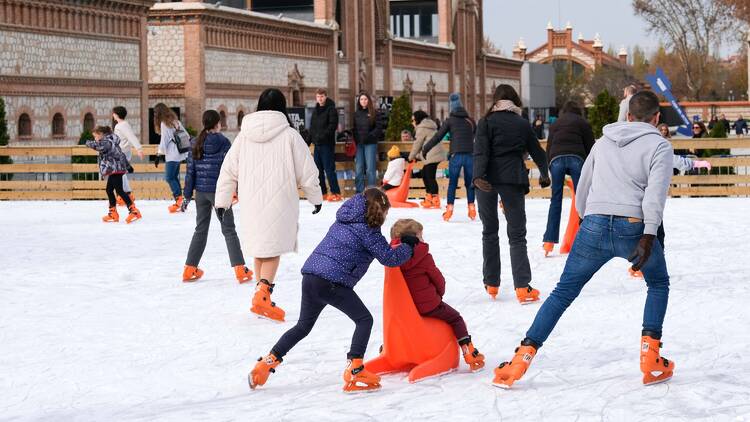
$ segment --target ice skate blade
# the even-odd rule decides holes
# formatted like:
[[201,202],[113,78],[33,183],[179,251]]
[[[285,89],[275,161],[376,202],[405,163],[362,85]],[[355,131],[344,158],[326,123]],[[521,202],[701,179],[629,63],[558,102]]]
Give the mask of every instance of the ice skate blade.
[[273,322],[280,324],[284,323],[285,321],[286,320],[281,320],[275,319],[271,317],[265,315],[259,314],[253,311],[251,311],[255,317],[256,316],[259,319],[267,320]]
[[495,387],[507,390],[511,389],[511,385],[509,385],[507,384],[494,382],[492,383]]
[[644,375],[643,382],[644,386],[659,384],[667,381],[671,379],[673,375],[672,373],[663,373],[659,375],[653,375],[649,373]]
[[538,300],[529,301],[525,301],[519,302],[520,304],[525,306],[526,305],[539,303],[541,301],[537,299]]
[[356,384],[356,382],[354,383],[345,384],[342,391],[346,394],[371,393],[372,392],[379,391],[382,387],[380,383],[370,385],[362,386]]
[[482,366],[482,367],[475,369],[468,368],[471,373],[476,373],[483,372],[485,370],[486,366]]

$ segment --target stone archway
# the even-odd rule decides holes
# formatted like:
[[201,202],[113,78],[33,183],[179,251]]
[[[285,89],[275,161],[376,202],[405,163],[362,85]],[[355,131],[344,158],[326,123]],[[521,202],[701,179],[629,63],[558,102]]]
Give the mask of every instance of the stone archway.
[[305,75],[300,72],[297,65],[295,62],[293,69],[288,72],[288,96],[287,102],[296,107],[300,106],[304,106],[304,91],[305,87],[304,80]]

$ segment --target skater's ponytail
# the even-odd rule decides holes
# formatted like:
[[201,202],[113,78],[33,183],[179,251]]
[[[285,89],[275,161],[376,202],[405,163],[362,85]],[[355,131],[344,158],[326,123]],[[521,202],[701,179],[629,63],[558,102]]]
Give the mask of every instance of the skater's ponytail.
[[364,191],[364,196],[366,200],[366,212],[365,216],[368,226],[375,228],[379,228],[384,224],[387,212],[391,206],[387,195],[381,190],[377,188],[370,188]]
[[209,134],[209,131],[215,128],[219,123],[221,119],[220,114],[214,110],[208,110],[203,113],[202,119],[203,127],[192,148],[192,155],[194,160],[198,160],[202,159],[203,153],[203,147],[205,140]]

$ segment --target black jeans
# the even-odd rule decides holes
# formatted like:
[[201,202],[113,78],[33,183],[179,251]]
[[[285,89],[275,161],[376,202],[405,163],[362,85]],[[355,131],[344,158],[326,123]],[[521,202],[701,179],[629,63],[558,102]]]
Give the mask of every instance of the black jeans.
[[115,191],[125,202],[129,209],[132,204],[129,195],[124,191],[123,186],[123,174],[111,174],[107,177],[106,188],[106,192],[108,199],[110,208],[116,207],[116,200]]
[[[197,212],[196,221],[196,227],[189,248],[185,265],[194,266],[198,267],[206,246],[211,217],[214,210],[215,193],[196,192],[194,200],[195,206]],[[232,208],[226,210],[221,225],[222,233],[224,236],[230,260],[231,266],[233,267],[245,264],[238,236],[236,232]]]
[[286,332],[273,347],[271,351],[277,358],[282,358],[300,341],[310,333],[319,315],[326,305],[330,305],[340,310],[355,322],[356,327],[353,336],[350,350],[347,355],[347,359],[363,358],[367,347],[373,323],[373,317],[353,289],[337,284],[316,276],[305,274],[302,280],[302,291],[300,315],[297,324]]
[[431,163],[423,166],[422,172],[422,176],[425,187],[426,193],[436,195],[439,193],[438,183],[437,185],[436,176],[437,168],[439,163]]
[[526,189],[523,185],[503,184],[493,185],[494,190],[486,193],[476,188],[479,211],[479,215],[483,225],[482,239],[483,247],[483,280],[485,285],[494,286],[499,286],[501,269],[499,241],[498,194],[502,201],[504,208],[510,252],[512,274],[515,288],[527,287],[531,279],[531,271],[527,251],[526,232],[525,195]]
[[331,193],[334,194],[340,195],[341,193],[338,183],[335,165],[335,144],[330,144],[328,145],[315,145],[313,155],[317,167],[319,172],[319,179],[321,190],[324,195],[327,194],[326,177],[330,186]]

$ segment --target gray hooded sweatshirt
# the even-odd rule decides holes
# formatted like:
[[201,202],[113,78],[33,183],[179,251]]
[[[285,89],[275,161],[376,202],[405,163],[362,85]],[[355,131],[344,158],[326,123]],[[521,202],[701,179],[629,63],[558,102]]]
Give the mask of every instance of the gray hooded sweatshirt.
[[603,136],[594,145],[584,164],[578,186],[576,206],[580,217],[597,214],[638,218],[643,220],[645,225],[644,234],[656,234],[661,223],[673,167],[673,149],[670,142],[663,138],[654,126],[641,122],[618,122],[603,127]]

